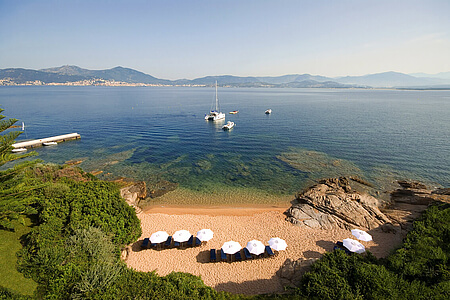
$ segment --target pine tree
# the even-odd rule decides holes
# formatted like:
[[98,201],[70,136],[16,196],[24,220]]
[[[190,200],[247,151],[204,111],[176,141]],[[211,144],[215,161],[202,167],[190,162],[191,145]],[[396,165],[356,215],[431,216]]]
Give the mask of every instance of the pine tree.
[[[10,161],[16,160],[22,158],[36,154],[32,152],[24,154],[16,154],[12,153],[12,149],[13,149],[12,145],[17,137],[23,132],[20,131],[12,131],[0,136],[0,166],[1,166]],[[8,119],[4,120],[5,116],[1,114],[5,109],[0,108],[0,132],[3,132],[8,129],[12,127],[17,121],[17,119]]]
[[[0,171],[0,228],[14,230],[12,220],[24,221],[23,216],[30,214],[35,213],[35,209],[30,204],[34,203],[33,190],[40,187],[41,185],[29,181],[26,176],[25,171],[37,162],[25,162],[16,165],[12,168],[5,171]],[[15,154],[10,151],[13,149],[12,145],[17,137],[23,132],[20,131],[12,131],[0,136],[0,167],[8,162],[36,154],[32,152],[25,154]],[[14,119],[8,119],[4,120],[5,116],[1,115],[4,110],[0,108],[0,132],[3,132],[11,127],[18,120]]]

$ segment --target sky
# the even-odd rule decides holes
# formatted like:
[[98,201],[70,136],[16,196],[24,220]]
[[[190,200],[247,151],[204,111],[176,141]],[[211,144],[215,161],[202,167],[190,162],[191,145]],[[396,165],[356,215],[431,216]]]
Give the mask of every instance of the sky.
[[0,69],[9,68],[39,69],[67,65],[74,65],[88,69],[107,69],[119,66],[131,68],[164,79],[191,79],[211,75],[257,76],[277,76],[289,74],[309,74],[333,77],[370,74],[391,71],[406,73],[431,73],[450,72],[450,0],[444,0],[387,0],[309,0],[278,0],[274,1],[258,0],[129,0],[125,1],[87,0],[62,1],[58,0],[0,0]]

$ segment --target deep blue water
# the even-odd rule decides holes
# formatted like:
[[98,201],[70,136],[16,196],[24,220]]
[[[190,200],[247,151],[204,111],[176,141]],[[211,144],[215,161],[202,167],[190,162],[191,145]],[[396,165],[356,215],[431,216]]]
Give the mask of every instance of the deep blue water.
[[[75,132],[81,134],[81,140],[62,143],[53,147],[38,148],[39,158],[49,162],[62,163],[71,159],[84,158],[83,168],[88,171],[103,170],[101,177],[127,176],[145,180],[152,185],[161,180],[176,182],[185,187],[202,191],[215,187],[246,187],[263,189],[275,193],[292,193],[319,177],[355,174],[377,184],[401,178],[420,180],[432,185],[450,186],[450,91],[422,91],[309,89],[219,88],[219,98],[222,110],[237,126],[229,132],[223,132],[220,124],[204,121],[204,114],[208,112],[215,96],[212,88],[150,87],[0,87],[0,107],[5,108],[4,115],[25,122],[25,131],[18,140],[40,138]],[[263,114],[268,107],[274,112],[270,115]],[[238,115],[227,114],[233,110],[240,110]]]

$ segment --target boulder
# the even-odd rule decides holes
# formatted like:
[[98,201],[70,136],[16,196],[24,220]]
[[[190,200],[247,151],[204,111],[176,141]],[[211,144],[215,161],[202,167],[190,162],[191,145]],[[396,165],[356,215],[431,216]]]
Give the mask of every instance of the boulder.
[[132,182],[130,183],[126,186],[120,189],[121,196],[124,198],[128,205],[129,205],[135,208],[138,213],[140,212],[140,208],[138,206],[141,199],[145,199],[147,195],[147,191],[146,184],[143,180],[138,182]]
[[277,273],[278,276],[282,285],[286,287],[294,287],[298,286],[304,273],[310,270],[312,265],[318,258],[304,259],[306,258],[302,258],[295,260],[287,259]]
[[131,251],[131,247],[129,246],[126,247],[121,250],[121,260],[126,261],[127,257],[128,259],[129,254]]
[[300,226],[307,226],[313,228],[331,229],[337,227],[348,229],[359,228],[373,229],[383,224],[390,222],[387,216],[382,213],[379,209],[379,200],[367,194],[362,194],[351,189],[348,178],[342,177],[338,178],[330,178],[318,181],[320,182],[297,195],[296,200],[297,203],[292,205],[285,213],[288,221]]
[[434,190],[430,190],[423,184],[419,182],[411,181],[413,182],[405,181],[397,181],[401,188],[395,190],[391,192],[391,200],[395,203],[403,203],[413,205],[428,205],[434,201],[440,201],[450,203],[450,188],[441,188]]

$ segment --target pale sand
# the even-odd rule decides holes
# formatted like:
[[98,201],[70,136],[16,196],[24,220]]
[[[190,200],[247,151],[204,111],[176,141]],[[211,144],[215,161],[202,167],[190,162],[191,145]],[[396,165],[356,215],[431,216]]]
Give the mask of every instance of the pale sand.
[[[294,260],[301,258],[317,258],[327,251],[332,251],[335,242],[347,238],[352,238],[351,232],[343,229],[333,230],[321,230],[295,226],[285,220],[283,213],[288,207],[261,205],[253,207],[242,205],[237,205],[233,207],[184,207],[180,206],[162,207],[151,207],[144,213],[137,215],[140,219],[143,232],[142,236],[133,246],[127,260],[128,267],[141,271],[151,271],[156,270],[157,274],[164,276],[172,272],[187,272],[201,277],[205,283],[219,291],[226,291],[234,293],[251,294],[282,292],[283,288],[277,273],[287,258]],[[288,247],[285,251],[280,251],[277,257],[229,263],[223,262],[209,263],[209,250],[213,248],[220,249],[224,242],[232,240],[239,242],[243,248],[251,239],[258,239],[268,246],[268,240],[273,237],[279,237],[287,241]],[[214,231],[214,238],[201,246],[182,250],[178,249],[167,249],[159,251],[151,249],[140,250],[140,245],[143,239],[160,230],[165,230],[171,235],[176,231],[182,229],[189,230],[195,236],[196,232],[204,228],[208,228]],[[383,233],[379,230],[371,230],[375,241],[367,242],[362,242],[370,251],[378,257],[386,256],[394,248],[401,244],[402,236],[398,234],[389,234]]]

